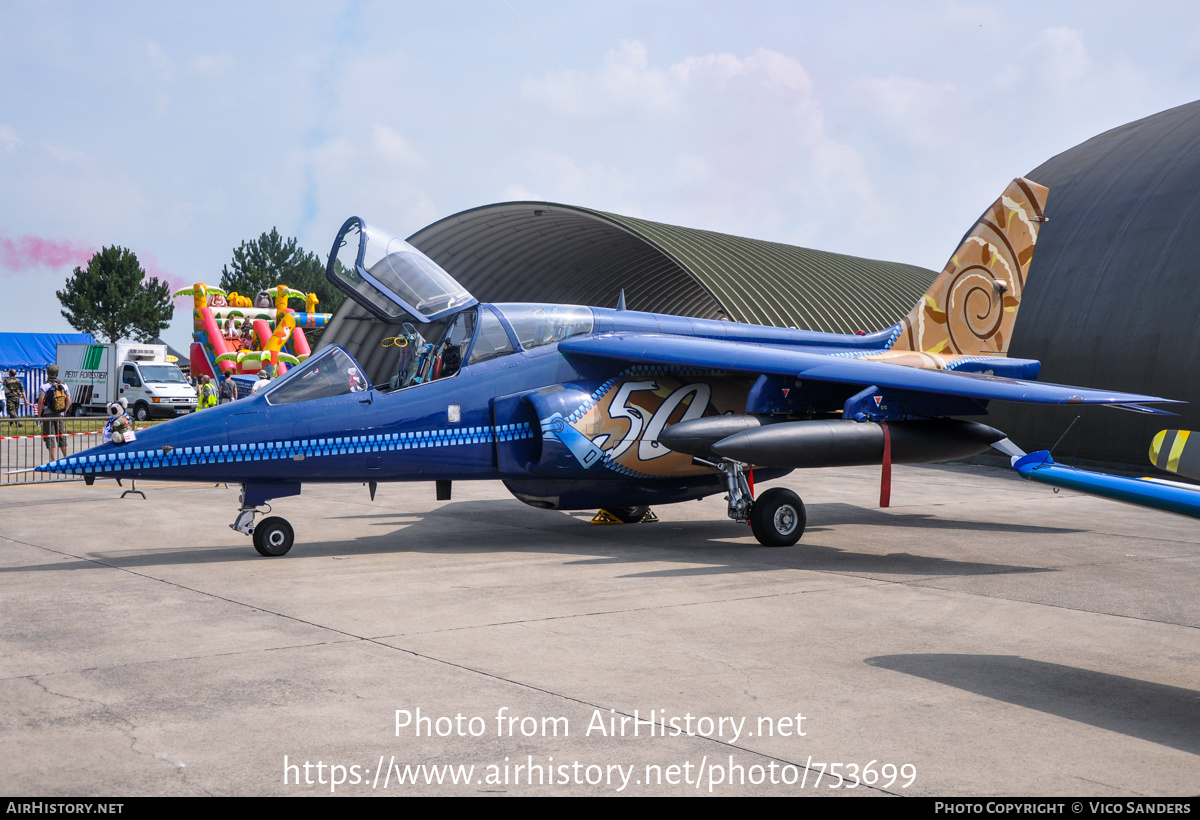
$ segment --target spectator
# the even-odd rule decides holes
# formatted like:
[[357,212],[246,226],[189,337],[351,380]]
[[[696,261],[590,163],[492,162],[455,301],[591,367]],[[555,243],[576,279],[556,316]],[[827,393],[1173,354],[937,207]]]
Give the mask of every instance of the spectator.
[[200,375],[200,386],[198,395],[199,399],[199,409],[205,409],[217,406],[217,392],[210,378],[206,375]]
[[62,419],[70,408],[71,402],[69,394],[62,382],[58,379],[59,369],[56,364],[49,364],[47,368],[48,381],[41,386],[37,407],[38,415],[43,418],[42,427],[43,438],[51,460],[56,460],[55,451],[56,447],[61,453],[61,458],[66,458],[68,454],[65,433]]
[[257,379],[251,391],[252,394],[257,392],[268,385],[270,377],[266,368],[264,368],[259,370]]
[[17,424],[17,418],[22,404],[28,404],[24,391],[24,387],[21,381],[17,378],[15,370],[10,370],[8,376],[3,383],[6,401],[6,411],[9,418],[10,427]]

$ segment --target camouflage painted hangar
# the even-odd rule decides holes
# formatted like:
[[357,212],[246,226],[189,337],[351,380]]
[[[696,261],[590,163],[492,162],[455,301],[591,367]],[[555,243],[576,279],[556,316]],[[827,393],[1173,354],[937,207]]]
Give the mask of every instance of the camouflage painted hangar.
[[[1146,393],[1187,400],[1181,418],[1141,416],[1099,408],[1088,409],[1056,451],[1059,459],[1147,467],[1147,451],[1153,434],[1164,427],[1200,427],[1200,335],[1195,333],[1200,295],[1193,283],[1200,252],[1200,101],[1158,114],[1100,135],[1047,161],[1024,176],[1050,188],[1049,222],[1043,225],[1009,355],[1043,361],[1041,380]],[[833,332],[871,331],[893,324],[911,308],[935,277],[935,272],[916,266],[861,258],[675,226],[572,206],[541,202],[511,202],[464,211],[431,224],[408,238],[484,302],[543,302],[613,306],[623,288],[630,309]],[[321,340],[345,345],[375,380],[384,380],[399,351],[379,344],[393,331],[348,299]],[[1027,450],[1050,447],[1080,412],[1076,410],[992,405],[989,421]]]

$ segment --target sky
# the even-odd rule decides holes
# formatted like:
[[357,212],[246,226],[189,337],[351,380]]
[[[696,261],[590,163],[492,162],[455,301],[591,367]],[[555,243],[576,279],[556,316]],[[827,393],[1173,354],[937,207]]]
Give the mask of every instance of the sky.
[[[669,223],[940,269],[964,233],[1011,179],[1098,133],[1200,97],[1200,6],[1184,2],[721,2],[522,0],[390,2],[0,3],[0,331],[70,332],[54,293],[100,246],[119,245],[135,251],[148,273],[181,288],[198,281],[215,284],[237,245],[275,227],[324,259],[340,224],[353,214],[403,237],[446,215],[495,202],[535,199],[578,205]],[[180,298],[166,340],[183,350],[191,338],[190,301]]]

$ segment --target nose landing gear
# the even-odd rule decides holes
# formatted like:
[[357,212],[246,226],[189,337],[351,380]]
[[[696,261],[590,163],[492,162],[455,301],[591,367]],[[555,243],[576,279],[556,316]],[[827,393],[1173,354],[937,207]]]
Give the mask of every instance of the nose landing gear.
[[252,536],[255,549],[262,555],[268,557],[276,557],[284,555],[291,549],[294,541],[294,532],[292,527],[284,518],[272,516],[266,518],[255,527]]
[[[247,487],[243,486],[240,509],[234,523],[230,524],[231,529],[251,536],[256,551],[261,555],[267,557],[278,557],[287,554],[294,544],[294,530],[288,521],[281,517],[275,516],[266,517],[256,525],[253,521],[260,511],[253,501],[264,502],[262,490],[255,488],[254,496],[248,499]],[[269,513],[271,505],[265,505]]]

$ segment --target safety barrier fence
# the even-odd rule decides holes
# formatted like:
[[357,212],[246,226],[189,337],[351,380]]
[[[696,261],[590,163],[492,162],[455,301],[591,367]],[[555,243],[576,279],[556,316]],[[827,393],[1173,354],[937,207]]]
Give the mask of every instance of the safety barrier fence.
[[[58,448],[58,435],[45,435],[41,420],[24,418],[13,420],[0,417],[0,485],[73,480],[83,480],[80,476],[35,471],[33,469],[63,455]],[[107,418],[97,417],[56,419],[61,422],[68,456],[99,445]],[[53,454],[45,445],[50,440],[56,445]]]

